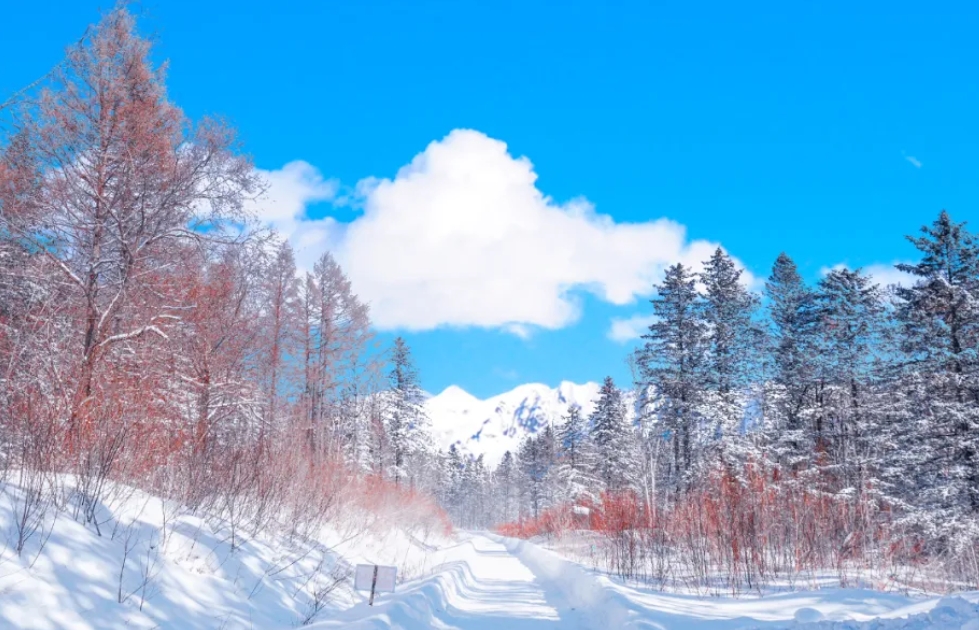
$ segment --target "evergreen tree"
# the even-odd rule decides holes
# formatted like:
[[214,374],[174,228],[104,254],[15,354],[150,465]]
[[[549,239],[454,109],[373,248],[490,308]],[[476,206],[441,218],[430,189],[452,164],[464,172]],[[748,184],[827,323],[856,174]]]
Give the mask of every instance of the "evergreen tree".
[[452,444],[449,448],[445,458],[443,482],[443,500],[442,505],[453,519],[457,520],[462,512],[464,501],[464,485],[463,481],[464,471],[464,463],[456,445]]
[[767,427],[774,435],[774,459],[796,470],[810,457],[814,444],[804,420],[807,408],[814,396],[815,382],[815,294],[805,284],[794,262],[783,252],[777,259],[765,287],[771,324],[771,338],[769,367],[771,378],[766,388],[766,403]]
[[679,263],[667,269],[662,283],[656,287],[657,296],[651,300],[656,320],[650,325],[641,359],[645,386],[655,393],[657,399],[655,407],[661,430],[657,432],[671,443],[672,459],[669,473],[673,487],[679,490],[686,481],[694,463],[695,435],[699,427],[698,407],[704,390],[703,376],[706,342],[706,326],[703,316],[703,302],[696,289],[696,277],[690,269]]
[[516,497],[514,488],[515,476],[515,462],[512,454],[508,449],[504,455],[494,474],[494,481],[497,492],[497,505],[499,509],[499,522],[508,523],[514,518],[514,505]]
[[558,460],[556,476],[561,485],[559,501],[567,501],[591,494],[595,483],[589,473],[594,467],[594,455],[586,420],[581,412],[580,405],[571,405],[557,433],[557,444]]
[[885,312],[880,288],[864,273],[843,268],[830,271],[819,283],[816,298],[819,329],[816,366],[821,388],[820,405],[815,409],[817,445],[827,450],[828,461],[824,462],[837,481],[837,490],[849,494],[861,494],[868,486],[872,475],[876,474],[876,460],[880,453],[877,447],[885,438],[883,383],[887,358]]
[[979,514],[979,328],[979,245],[962,223],[954,223],[944,210],[934,223],[921,229],[922,237],[907,237],[923,255],[917,264],[899,264],[898,269],[917,277],[914,286],[897,288],[897,314],[900,321],[905,362],[903,377],[906,391],[915,391],[911,384],[922,383],[916,414],[922,419],[917,431],[906,435],[905,447],[917,454],[915,463],[917,505],[927,511],[927,518],[940,529],[952,535],[975,526],[975,516]]
[[754,315],[760,301],[741,284],[742,271],[736,268],[734,260],[719,247],[706,263],[700,277],[705,289],[703,314],[705,325],[704,393],[701,400],[700,411],[717,442],[718,449],[727,464],[733,463],[729,456],[744,457],[748,444],[743,437],[751,380],[757,377],[757,361],[762,333],[754,321]]
[[412,486],[419,480],[429,449],[427,437],[428,421],[424,406],[424,393],[419,385],[417,370],[414,365],[408,345],[403,338],[397,337],[394,342],[390,358],[391,368],[389,375],[389,392],[387,416],[387,429],[391,455],[390,475],[397,484],[406,479]]
[[551,473],[554,462],[554,437],[553,430],[549,425],[539,434],[530,436],[522,443],[518,453],[518,465],[522,475],[521,493],[531,516],[537,518],[542,510],[550,506],[550,485],[553,478]]
[[591,441],[595,447],[594,475],[600,482],[603,490],[611,492],[623,490],[633,486],[634,476],[637,471],[637,465],[634,435],[626,420],[626,411],[620,390],[615,386],[612,377],[606,377],[601,388],[595,409],[590,417],[591,433]]

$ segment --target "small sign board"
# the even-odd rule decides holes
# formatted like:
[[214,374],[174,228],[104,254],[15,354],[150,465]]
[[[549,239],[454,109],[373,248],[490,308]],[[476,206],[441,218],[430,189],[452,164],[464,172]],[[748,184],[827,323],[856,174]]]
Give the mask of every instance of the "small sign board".
[[369,602],[372,605],[375,593],[382,593],[386,592],[391,593],[395,592],[396,576],[396,567],[390,566],[368,565],[357,565],[355,569],[354,589],[359,590],[371,591]]
[[375,591],[379,593],[391,593],[395,592],[396,578],[396,567],[392,566],[379,566],[378,569]]
[[357,565],[355,571],[355,582],[354,586],[356,590],[371,590],[372,586],[375,565]]

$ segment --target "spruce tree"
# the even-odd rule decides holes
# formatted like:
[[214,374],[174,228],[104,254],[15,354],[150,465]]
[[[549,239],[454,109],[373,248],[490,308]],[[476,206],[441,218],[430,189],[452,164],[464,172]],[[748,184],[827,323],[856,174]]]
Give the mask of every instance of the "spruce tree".
[[499,518],[500,522],[507,523],[513,519],[514,514],[513,510],[515,499],[514,485],[516,472],[514,458],[509,450],[505,452],[501,462],[494,473],[494,480],[497,491],[497,505],[499,509]]
[[632,487],[637,469],[636,451],[633,434],[626,418],[626,411],[620,390],[616,387],[611,377],[606,377],[601,388],[594,410],[590,417],[590,437],[595,449],[595,457],[593,473],[602,485],[603,490],[610,492],[620,491]]
[[675,489],[681,489],[687,482],[694,463],[695,438],[700,425],[700,418],[697,412],[704,391],[703,368],[705,363],[706,325],[703,315],[703,301],[697,291],[695,274],[681,263],[667,268],[662,283],[656,286],[657,296],[651,300],[656,318],[649,328],[641,358],[641,367],[646,387],[655,393],[658,422],[671,447],[670,481]]
[[955,223],[943,210],[934,224],[921,228],[922,237],[907,237],[923,255],[917,264],[899,264],[897,268],[916,277],[914,286],[897,288],[897,313],[901,326],[905,389],[912,391],[908,383],[920,382],[924,384],[916,413],[921,420],[917,431],[906,435],[907,447],[918,455],[914,463],[916,475],[915,502],[924,509],[931,524],[953,536],[966,530],[979,514],[979,328],[979,245],[963,223]]
[[581,412],[580,406],[575,404],[570,406],[562,424],[557,431],[557,477],[561,485],[560,501],[572,501],[579,497],[591,495],[595,484],[590,472],[594,467],[594,450],[591,443],[586,419]]
[[806,411],[814,397],[815,381],[815,327],[817,320],[815,294],[804,282],[791,258],[782,252],[774,264],[771,274],[765,285],[765,293],[768,300],[768,311],[771,323],[768,370],[771,376],[766,388],[766,427],[772,434],[773,458],[793,469],[799,469],[810,457],[815,443],[805,424]]
[[549,426],[538,435],[530,435],[523,442],[518,452],[518,466],[521,472],[521,492],[526,507],[533,518],[537,518],[542,510],[548,507],[548,485],[551,468],[553,464],[553,433],[549,433]]
[[424,406],[425,395],[418,382],[418,373],[411,356],[410,349],[403,338],[399,337],[395,339],[390,358],[389,386],[387,412],[387,429],[391,459],[390,464],[390,475],[396,484],[407,480],[412,486],[417,482],[426,459],[425,453],[429,450],[427,437],[428,421]]
[[453,519],[458,519],[463,512],[464,504],[464,460],[455,444],[451,444],[445,457],[445,475],[443,479],[444,489],[442,493],[444,497],[443,505]]
[[861,495],[869,486],[878,486],[871,481],[877,473],[878,446],[885,440],[885,399],[882,389],[889,354],[887,350],[885,312],[881,290],[865,273],[844,268],[831,270],[819,283],[816,296],[818,322],[817,371],[821,385],[820,406],[814,411],[819,427],[816,437],[827,452],[828,458],[824,463],[830,467],[837,490],[849,495]]
[[757,375],[756,365],[763,333],[753,320],[759,301],[741,282],[742,271],[736,268],[733,258],[718,248],[706,263],[700,277],[705,290],[703,314],[705,326],[704,394],[701,401],[700,412],[714,437],[719,439],[716,446],[726,464],[732,464],[731,457],[745,458],[748,443],[744,438],[744,426],[750,397],[749,384]]

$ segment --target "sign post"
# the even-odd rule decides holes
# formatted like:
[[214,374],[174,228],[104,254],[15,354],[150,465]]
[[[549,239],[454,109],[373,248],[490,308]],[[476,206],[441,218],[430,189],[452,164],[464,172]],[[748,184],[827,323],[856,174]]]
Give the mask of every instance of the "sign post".
[[358,590],[370,591],[368,603],[372,607],[376,593],[395,592],[396,572],[396,567],[373,565],[357,565],[355,572],[355,582],[354,587]]
[[369,602],[369,606],[372,606],[374,598],[376,587],[378,571],[378,567],[376,564],[373,569],[373,575],[370,594],[368,604]]

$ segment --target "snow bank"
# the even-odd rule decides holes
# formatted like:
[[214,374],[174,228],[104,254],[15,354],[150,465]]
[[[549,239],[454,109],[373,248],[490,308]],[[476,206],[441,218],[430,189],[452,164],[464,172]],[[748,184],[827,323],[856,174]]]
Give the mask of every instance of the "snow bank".
[[42,525],[19,556],[15,551],[17,508],[23,506],[21,490],[9,484],[0,484],[0,627],[37,630],[113,630],[125,628],[154,628],[184,630],[284,629],[331,616],[366,600],[365,594],[352,591],[347,576],[354,562],[375,562],[399,566],[399,572],[417,576],[432,571],[432,546],[442,540],[419,541],[404,530],[368,531],[354,522],[323,529],[315,539],[237,532],[235,549],[231,547],[229,531],[220,521],[204,519],[175,504],[129,488],[115,487],[111,503],[98,508],[99,532],[73,519],[70,503],[61,510],[45,504]]
[[867,621],[834,621],[818,620],[808,623],[799,623],[792,627],[801,630],[968,630],[979,630],[979,605],[962,597],[947,597],[934,602],[930,611],[904,616],[898,610],[898,614]]

